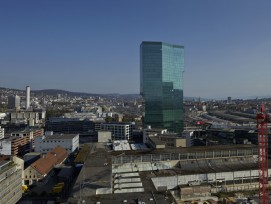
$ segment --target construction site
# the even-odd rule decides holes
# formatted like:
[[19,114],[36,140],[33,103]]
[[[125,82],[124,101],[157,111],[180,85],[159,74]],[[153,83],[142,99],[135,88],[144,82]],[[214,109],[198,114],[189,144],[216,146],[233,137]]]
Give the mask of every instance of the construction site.
[[[73,195],[70,199],[70,203],[77,202],[82,199],[88,203],[111,203],[121,196],[131,201],[131,198],[136,201],[138,195],[144,194],[146,198],[145,203],[154,203],[156,198],[162,195],[164,203],[179,203],[195,201],[199,202],[212,201],[217,201],[217,197],[213,196],[217,192],[235,192],[247,190],[257,190],[259,186],[258,159],[258,147],[255,145],[241,145],[175,148],[159,150],[129,151],[121,151],[123,152],[109,150],[102,144],[96,143],[92,148],[93,152],[88,157],[73,188]],[[170,197],[166,196],[170,193]],[[139,196],[143,199],[145,197]]]
[[[200,203],[204,204],[211,203],[253,203],[268,204],[270,199],[269,194],[271,172],[268,163],[268,116],[264,111],[264,105],[256,116],[257,122],[258,145],[249,144],[239,145],[225,145],[159,148],[147,148],[147,146],[133,145],[133,148],[128,147],[130,143],[118,141],[118,148],[110,148],[107,143],[92,143],[90,148],[91,150],[86,160],[72,191],[72,197],[69,199],[70,203],[84,202],[91,203],[119,203],[123,202],[134,203]],[[251,198],[239,197],[235,196],[229,201],[220,198],[221,193],[226,194],[232,192],[236,193],[247,192],[253,192]]]

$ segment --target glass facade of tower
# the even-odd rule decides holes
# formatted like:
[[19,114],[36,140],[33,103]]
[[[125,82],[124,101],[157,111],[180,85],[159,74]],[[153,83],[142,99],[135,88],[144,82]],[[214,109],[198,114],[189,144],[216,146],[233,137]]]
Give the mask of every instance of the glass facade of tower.
[[140,50],[140,90],[145,102],[144,126],[150,125],[153,128],[164,128],[171,132],[181,133],[183,129],[183,122],[184,118],[183,107],[183,83],[184,61],[184,47],[161,42],[142,42]]

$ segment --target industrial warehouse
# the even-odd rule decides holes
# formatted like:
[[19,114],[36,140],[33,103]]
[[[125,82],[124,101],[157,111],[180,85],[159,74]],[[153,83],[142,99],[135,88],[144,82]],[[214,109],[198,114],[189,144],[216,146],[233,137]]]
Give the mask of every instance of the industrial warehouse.
[[137,196],[145,195],[146,199],[155,199],[160,196],[159,192],[170,192],[172,198],[175,202],[194,201],[205,201],[215,199],[211,194],[219,192],[226,192],[258,189],[258,149],[256,145],[241,145],[175,148],[159,150],[146,150],[116,151],[108,150],[105,145],[97,143],[90,148],[95,151],[88,156],[73,189],[73,195],[69,202],[74,203],[79,200],[84,200],[88,203],[94,203],[102,200],[102,203],[110,203],[112,199],[116,202],[119,197],[124,198],[125,196],[131,199],[133,196]]

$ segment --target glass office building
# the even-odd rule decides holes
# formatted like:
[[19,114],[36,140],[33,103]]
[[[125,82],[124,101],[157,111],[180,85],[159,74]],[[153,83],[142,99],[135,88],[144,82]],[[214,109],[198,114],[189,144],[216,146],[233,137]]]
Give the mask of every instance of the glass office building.
[[171,132],[181,133],[183,129],[184,112],[183,111],[183,83],[184,61],[184,47],[161,42],[142,42],[140,49],[140,92],[144,99],[145,104],[144,125],[145,127],[149,125],[153,128],[164,128]]

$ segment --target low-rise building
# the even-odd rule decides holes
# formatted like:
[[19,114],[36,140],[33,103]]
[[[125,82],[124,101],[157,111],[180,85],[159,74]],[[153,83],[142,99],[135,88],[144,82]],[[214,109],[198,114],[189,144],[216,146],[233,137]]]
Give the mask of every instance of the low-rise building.
[[155,149],[162,149],[168,147],[183,147],[192,146],[187,144],[187,138],[179,134],[175,133],[168,133],[166,129],[145,129],[143,133],[143,141],[150,146]]
[[89,120],[89,119],[80,120],[79,118],[48,118],[50,119],[46,121],[46,127],[47,131],[52,131],[56,133],[64,133],[68,134],[79,133],[83,133],[91,131],[94,131],[94,122]]
[[35,152],[40,152],[45,153],[50,151],[56,147],[56,146],[60,146],[65,149],[66,149],[69,154],[73,152],[77,149],[79,148],[79,134],[56,134],[54,135],[42,136],[35,138]]
[[56,165],[60,164],[65,161],[65,160],[68,156],[68,154],[66,150],[60,146],[56,147],[46,154],[45,154],[39,159],[32,164],[24,170],[24,180],[25,184],[30,185],[43,179],[47,176]]

